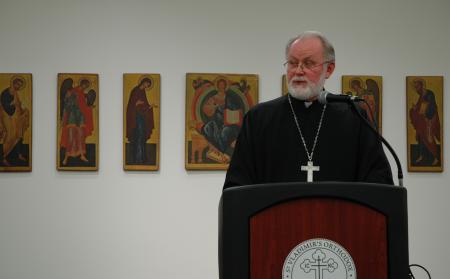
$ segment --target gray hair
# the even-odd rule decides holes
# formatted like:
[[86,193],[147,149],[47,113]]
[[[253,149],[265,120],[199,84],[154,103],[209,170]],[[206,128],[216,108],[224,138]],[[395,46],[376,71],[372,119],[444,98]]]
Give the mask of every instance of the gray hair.
[[299,40],[307,38],[317,38],[321,41],[324,53],[323,54],[325,60],[328,61],[335,61],[335,53],[333,45],[330,42],[323,34],[317,31],[305,31],[299,35],[289,40],[286,46],[285,55],[287,60],[288,56],[288,53],[292,44],[296,41]]

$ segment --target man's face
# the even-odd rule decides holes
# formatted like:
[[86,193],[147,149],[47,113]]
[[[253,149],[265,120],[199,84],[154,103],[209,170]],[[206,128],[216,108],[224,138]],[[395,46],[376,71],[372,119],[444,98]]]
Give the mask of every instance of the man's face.
[[89,88],[90,84],[89,82],[82,82],[81,84],[81,88],[84,90],[88,88]]
[[419,81],[415,81],[414,84],[415,90],[419,93],[421,93],[423,90],[423,86],[422,82]]
[[[313,38],[305,38],[294,42],[289,49],[287,58],[288,62],[302,64],[296,68],[287,66],[287,77],[289,92],[296,98],[304,100],[312,100],[316,98],[322,89],[326,79],[329,78],[334,70],[334,62],[331,62],[324,65],[322,63],[326,62],[323,55],[323,48],[320,39],[312,37]],[[312,67],[301,66],[303,65],[317,65]]]
[[144,85],[144,89],[146,89],[150,88],[151,84],[150,82],[146,81],[142,84]]
[[19,90],[22,88],[23,84],[24,83],[20,80],[16,80],[13,82],[13,86],[14,90],[18,91]]
[[353,90],[358,91],[361,87],[359,83],[357,82],[352,82],[351,86]]
[[218,89],[222,91],[225,90],[226,86],[226,82],[222,80],[220,80],[217,84]]

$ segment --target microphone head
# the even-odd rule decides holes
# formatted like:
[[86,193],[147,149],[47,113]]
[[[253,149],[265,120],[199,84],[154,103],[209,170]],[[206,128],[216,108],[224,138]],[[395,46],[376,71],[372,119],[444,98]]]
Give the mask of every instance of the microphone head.
[[326,104],[328,103],[326,97],[329,93],[330,92],[328,92],[324,90],[324,91],[321,92],[318,97],[318,102],[321,104]]

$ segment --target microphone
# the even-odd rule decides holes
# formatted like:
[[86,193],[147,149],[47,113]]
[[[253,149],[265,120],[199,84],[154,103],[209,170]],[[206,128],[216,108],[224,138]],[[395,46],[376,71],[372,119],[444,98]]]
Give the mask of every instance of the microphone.
[[365,100],[359,97],[350,95],[342,94],[333,94],[324,90],[318,95],[318,102],[325,105],[325,104],[333,102],[340,102],[347,103],[351,106],[353,110],[357,115],[370,129],[388,149],[392,155],[395,161],[397,166],[398,178],[399,186],[403,187],[403,176],[402,167],[399,159],[397,155],[394,150],[384,137],[377,131],[367,119],[367,118],[363,116],[357,107],[355,102],[365,102]]
[[347,103],[351,106],[353,110],[357,115],[370,129],[387,148],[390,152],[395,160],[397,166],[398,178],[399,186],[403,187],[403,176],[402,167],[399,159],[397,155],[394,150],[384,137],[379,133],[367,119],[367,118],[363,116],[357,107],[355,102],[365,102],[365,100],[359,97],[350,95],[340,94],[333,94],[324,90],[319,94],[318,99],[319,103],[324,104],[324,105],[328,103],[335,102],[342,102]]
[[365,100],[357,96],[348,95],[344,94],[333,94],[329,92],[325,91],[323,91],[319,94],[318,99],[319,103],[324,104],[335,102],[342,102],[346,103],[353,102],[362,102]]

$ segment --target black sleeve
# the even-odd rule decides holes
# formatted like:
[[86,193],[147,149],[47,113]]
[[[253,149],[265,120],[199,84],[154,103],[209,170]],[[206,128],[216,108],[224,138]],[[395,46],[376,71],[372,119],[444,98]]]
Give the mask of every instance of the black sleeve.
[[14,114],[15,112],[15,105],[12,104],[13,99],[14,99],[8,89],[6,89],[2,92],[1,97],[1,104],[3,108],[4,111],[10,116]]
[[426,94],[426,100],[427,100],[429,104],[427,107],[425,114],[426,118],[430,120],[433,118],[436,113],[437,109],[437,106],[434,93],[432,91],[428,90]]
[[[382,143],[378,136],[362,121],[360,121],[360,135],[358,153],[358,181],[374,183],[388,184],[393,185],[393,181],[391,167],[382,146]],[[365,111],[360,113],[365,117]]]
[[255,170],[255,166],[254,145],[252,142],[252,127],[251,114],[249,111],[244,117],[242,126],[238,137],[236,143],[232,158],[227,172],[223,189],[234,186],[238,186],[245,185],[254,184],[256,175]]

